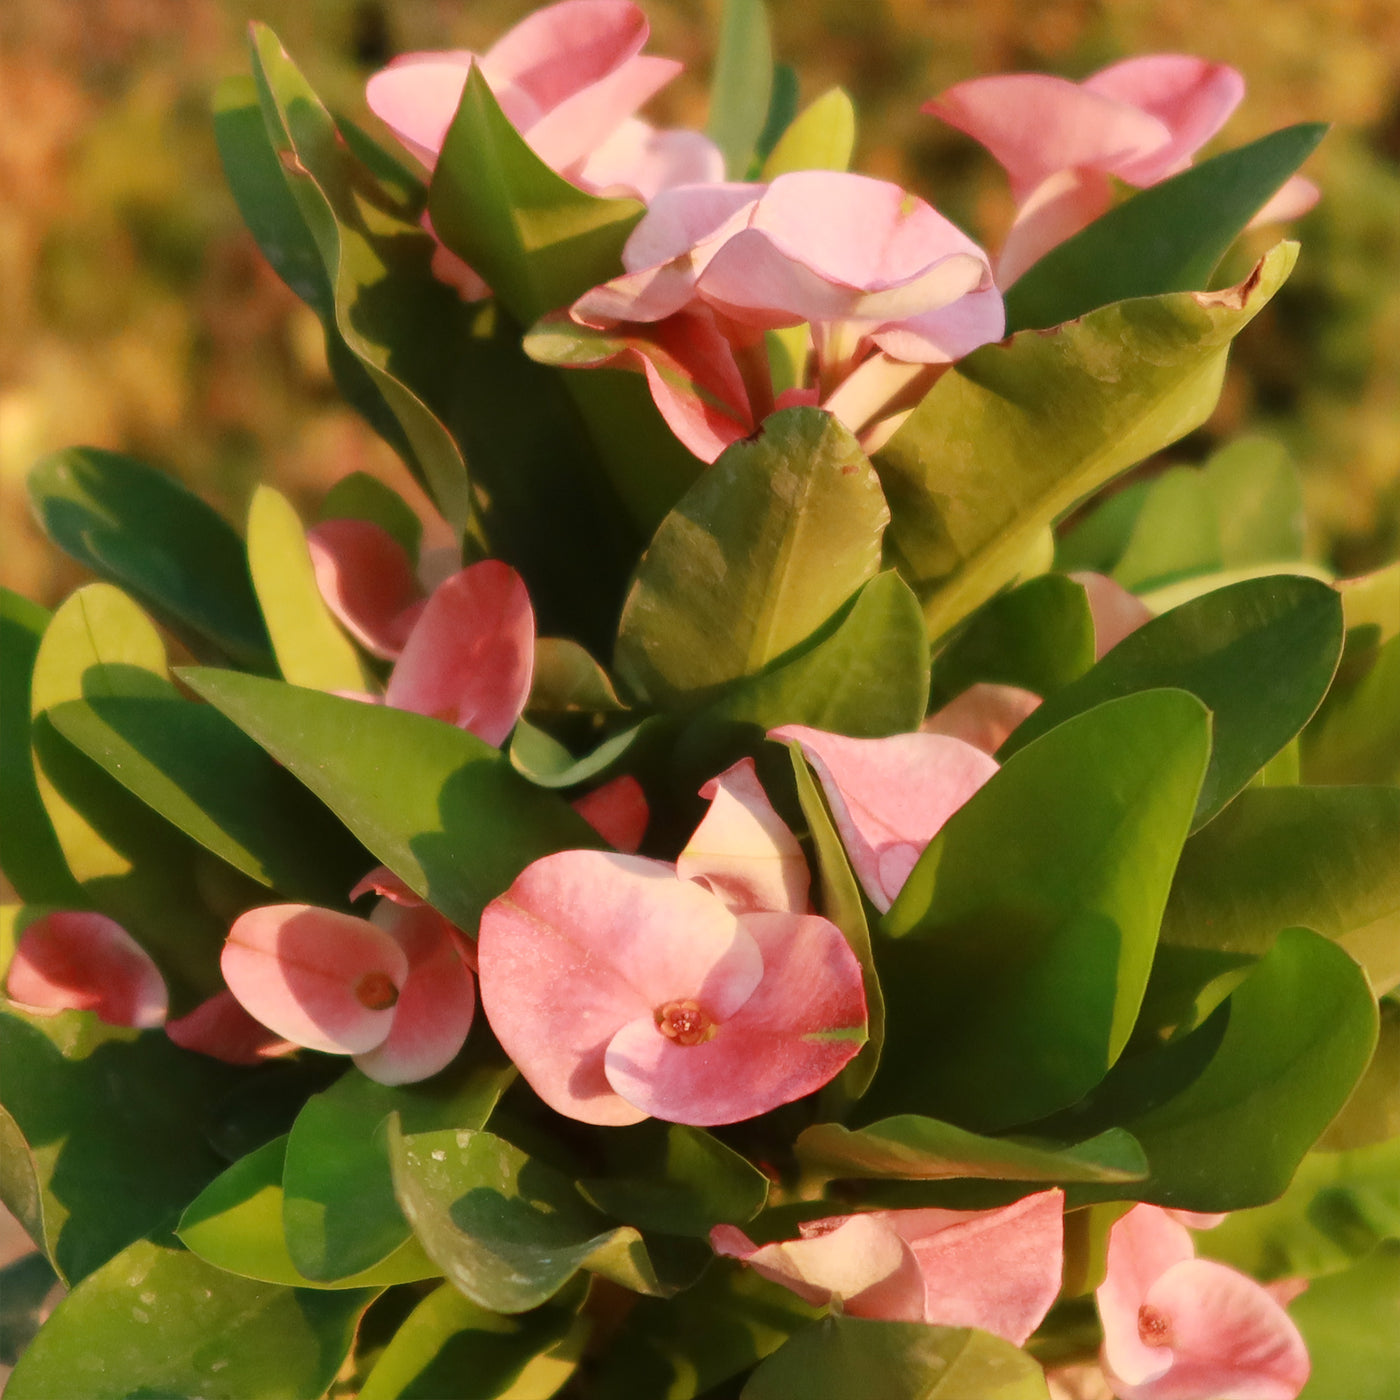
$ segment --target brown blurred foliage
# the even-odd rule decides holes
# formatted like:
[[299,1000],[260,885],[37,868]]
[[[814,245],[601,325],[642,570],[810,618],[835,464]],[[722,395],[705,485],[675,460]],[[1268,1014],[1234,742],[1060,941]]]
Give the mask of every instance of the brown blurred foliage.
[[[534,5],[517,0],[3,0],[0,20],[0,577],[30,596],[53,602],[76,577],[28,523],[23,475],[44,452],[78,441],[120,449],[172,470],[237,519],[257,478],[272,479],[307,503],[339,475],[360,467],[411,493],[406,472],[337,397],[326,374],[316,322],[262,262],[224,187],[207,112],[218,79],[247,69],[242,33],[250,17],[269,21],[330,105],[364,120],[362,80],[394,52],[416,48],[481,47]],[[861,118],[858,167],[908,184],[978,235],[993,240],[1010,213],[999,171],[972,143],[919,113],[920,103],[950,83],[985,71],[1039,69],[1077,77],[1129,53],[1182,50],[1232,62],[1246,73],[1250,94],[1224,135],[1234,145],[1297,119],[1327,119],[1338,125],[1308,169],[1324,188],[1323,204],[1298,227],[1305,255],[1291,284],[1239,344],[1224,398],[1211,424],[1176,451],[1185,460],[1202,455],[1214,439],[1247,429],[1282,436],[1304,467],[1318,555],[1353,573],[1395,554],[1400,534],[1400,0],[815,0],[772,0],[777,56],[798,69],[804,103],[837,82],[853,93]],[[688,71],[652,108],[659,121],[700,125],[720,0],[645,0],[653,21],[652,50],[684,59]]]

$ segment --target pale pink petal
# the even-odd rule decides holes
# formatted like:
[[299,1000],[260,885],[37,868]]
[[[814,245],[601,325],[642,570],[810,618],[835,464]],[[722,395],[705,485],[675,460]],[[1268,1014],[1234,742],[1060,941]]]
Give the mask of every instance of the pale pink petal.
[[997,259],[996,278],[999,287],[1008,288],[1029,268],[1054,247],[1081,231],[1109,209],[1113,199],[1113,187],[1108,175],[1098,169],[1068,168],[1050,174],[1028,192],[1020,204]]
[[571,850],[537,860],[483,914],[477,943],[482,1004],[496,1036],[538,1095],[559,1112],[590,1123],[619,1124],[641,1121],[648,1113],[618,1096],[603,1072],[606,1048],[621,1027],[677,1001],[695,1001],[712,1020],[726,1020],[749,999],[764,973],[763,953],[719,900],[696,884],[676,879],[673,866],[641,857]]
[[442,916],[426,905],[408,907],[389,904],[379,907],[385,912],[383,927],[399,942],[408,960],[408,974],[400,986],[389,1033],[379,1045],[354,1057],[357,1067],[370,1078],[387,1085],[417,1082],[445,1068],[461,1049],[473,1019],[475,1007],[475,985],[450,926]]
[[1023,720],[1041,704],[1041,697],[1021,687],[978,681],[925,719],[920,726],[921,732],[944,735],[959,739],[988,754],[994,754]]
[[1091,572],[1072,572],[1068,576],[1085,589],[1094,626],[1096,659],[1100,659],[1127,636],[1152,619],[1153,614],[1138,597],[1107,576]]
[[644,837],[650,813],[644,790],[634,776],[623,774],[576,799],[570,804],[615,850],[629,854],[635,853]]
[[1111,1226],[1105,1280],[1095,1293],[1104,1333],[1103,1362],[1106,1370],[1122,1385],[1139,1386],[1166,1374],[1173,1361],[1169,1350],[1143,1341],[1139,1328],[1140,1311],[1153,1284],[1169,1269],[1194,1257],[1194,1246],[1189,1231],[1158,1207],[1141,1203]]
[[251,1015],[279,1035],[301,1046],[333,1053],[360,1054],[375,1047],[388,1035],[394,1016],[393,1006],[408,974],[408,959],[397,940],[365,919],[305,905],[280,905],[250,910],[234,922],[220,961],[227,985]]
[[650,203],[646,214],[629,236],[622,253],[624,270],[633,274],[689,255],[697,246],[706,245],[707,254],[715,249],[709,245],[744,226],[764,186],[739,182],[684,185],[664,190]]
[[952,363],[985,344],[1000,340],[1005,332],[1005,308],[1001,293],[987,278],[988,285],[975,288],[948,305],[907,316],[896,324],[884,326],[872,333],[872,342],[889,356],[923,365]]
[[225,989],[206,1000],[185,1016],[168,1021],[165,1028],[170,1039],[179,1046],[232,1064],[251,1065],[292,1052],[298,1047],[292,1042],[281,1038],[249,1014],[229,990]]
[[721,183],[724,178],[724,160],[717,146],[701,132],[684,129],[659,130],[638,118],[629,118],[589,155],[575,176],[577,184],[598,194],[630,193],[650,204],[663,190],[682,185]]
[[405,54],[367,80],[365,101],[376,116],[388,126],[403,145],[431,171],[436,161],[460,101],[474,55],[459,52]]
[[1047,176],[1068,168],[1087,168],[1115,172],[1150,154],[1172,146],[1172,134],[1165,122],[1132,104],[1057,77],[1040,74],[1004,74],[976,78],[954,85],[922,108],[970,136],[988,149],[1008,173],[1014,197],[1021,203]]
[[1314,207],[1320,198],[1321,192],[1316,183],[1303,176],[1291,176],[1251,220],[1248,227],[1253,228],[1277,222],[1286,222],[1298,218]]
[[881,1212],[884,1221],[911,1247],[924,1280],[923,1320],[932,1324],[981,1328],[1021,1346],[1042,1321],[1060,1291],[1063,1262],[1063,1191],[1053,1189],[1031,1195],[1003,1208],[979,1211],[914,1210]]
[[926,364],[904,362],[885,353],[875,353],[867,357],[842,379],[821,405],[853,433],[860,433],[875,420],[886,415],[897,407],[913,407],[931,384],[931,371]]
[[856,1316],[905,1321],[923,1321],[923,1283],[914,1254],[885,1221],[886,1213],[877,1212],[804,1223],[801,1238],[758,1247],[733,1225],[714,1226],[709,1239],[717,1254],[741,1260],[765,1278],[782,1285],[816,1307],[841,1299],[844,1311]]
[[1228,1212],[1208,1213],[1195,1212],[1178,1209],[1167,1209],[1168,1217],[1192,1230],[1209,1230],[1218,1227],[1228,1217]]
[[971,745],[943,735],[916,733],[873,739],[857,739],[791,724],[769,732],[768,738],[783,742],[798,742],[818,775],[832,809],[832,815],[856,875],[871,900],[882,912],[887,911],[925,848],[950,816],[998,770],[995,761]]
[[373,893],[406,907],[421,906],[425,902],[398,876],[387,867],[382,865],[374,868],[353,887],[348,897],[352,904],[368,893]]
[[1303,1338],[1281,1305],[1256,1281],[1214,1260],[1190,1259],[1169,1267],[1150,1287],[1142,1304],[1139,1327],[1170,1360],[1169,1370],[1151,1381],[1118,1387],[1123,1400],[1194,1400],[1207,1395],[1214,1400],[1294,1400],[1308,1379],[1310,1364]]
[[1193,154],[1220,130],[1245,94],[1243,75],[1231,67],[1180,53],[1136,56],[1107,67],[1083,81],[1083,90],[1125,103],[1160,120],[1170,133],[1170,140],[1164,146],[1113,167],[1113,173],[1133,185],[1148,186],[1187,167]]
[[421,592],[409,557],[397,540],[379,525],[360,519],[330,519],[315,525],[306,534],[318,588],[328,608],[360,644],[377,657],[391,660],[399,655],[422,608]]
[[53,911],[29,923],[19,941],[6,978],[6,994],[20,1005],[42,1011],[89,1010],[109,1024],[147,1029],[164,1023],[169,1005],[164,979],[154,961],[120,924],[101,914],[88,911]]
[[711,801],[711,807],[677,860],[677,874],[683,879],[697,881],[720,897],[733,912],[776,911],[804,914],[809,906],[810,875],[799,842],[773,807],[758,779],[753,758],[745,758],[703,786],[700,795]]
[[385,700],[390,706],[436,717],[473,733],[486,742],[499,747],[515,725],[528,697],[533,666],[534,618],[524,583],[513,569],[498,560],[484,560],[459,572],[435,590],[408,639],[387,685]]
[[[858,1053],[866,1038],[866,1008],[860,967],[840,930],[820,916],[761,913],[738,916],[738,928],[762,953],[761,981],[738,1009],[729,1013],[702,995],[691,994],[710,1024],[710,1038],[691,1044],[665,1034],[654,1011],[660,999],[617,1031],[606,1048],[605,1071],[608,1083],[626,1101],[662,1120],[705,1126],[740,1121],[809,1094],[830,1081]],[[679,880],[679,888],[699,888]]]

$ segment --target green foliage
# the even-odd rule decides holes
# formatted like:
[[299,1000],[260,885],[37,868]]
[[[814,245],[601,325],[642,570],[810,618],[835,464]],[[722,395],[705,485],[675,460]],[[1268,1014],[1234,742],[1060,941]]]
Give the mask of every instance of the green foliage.
[[1400,1240],[1390,1240],[1379,1246],[1371,1256],[1344,1272],[1317,1281],[1289,1308],[1308,1348],[1313,1370],[1299,1400],[1386,1400],[1400,1384]]
[[793,120],[763,163],[762,179],[767,182],[787,172],[818,169],[844,171],[849,168],[856,137],[856,114],[849,95],[840,87],[833,87],[816,99]]
[[725,0],[711,92],[707,133],[724,155],[727,179],[744,180],[768,119],[773,80],[773,69],[769,21],[764,0]]

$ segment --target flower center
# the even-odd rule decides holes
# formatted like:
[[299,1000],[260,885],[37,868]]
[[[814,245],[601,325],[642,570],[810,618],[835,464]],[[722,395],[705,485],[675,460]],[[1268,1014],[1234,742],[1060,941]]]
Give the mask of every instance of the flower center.
[[355,986],[355,996],[362,1005],[371,1010],[381,1010],[394,1007],[399,995],[399,990],[387,974],[380,971],[373,971],[365,974]]
[[1138,1321],[1138,1329],[1141,1342],[1148,1347],[1163,1348],[1171,1345],[1171,1328],[1169,1318],[1159,1310],[1148,1304],[1144,1304],[1139,1308]]
[[718,1028],[694,1000],[679,1000],[666,1003],[654,1012],[656,1024],[661,1033],[678,1044],[688,1046],[704,1043],[712,1038]]

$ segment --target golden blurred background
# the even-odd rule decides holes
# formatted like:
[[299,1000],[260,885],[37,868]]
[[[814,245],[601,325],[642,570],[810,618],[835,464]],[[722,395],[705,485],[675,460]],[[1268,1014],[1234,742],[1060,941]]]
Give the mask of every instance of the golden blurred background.
[[[485,45],[534,5],[527,0],[2,0],[0,21],[0,582],[51,604],[78,578],[28,521],[22,479],[39,455],[74,442],[114,447],[171,470],[237,520],[260,476],[308,503],[344,472],[364,468],[411,492],[406,472],[337,397],[325,369],[317,322],[263,264],[224,187],[207,111],[219,78],[246,70],[243,29],[252,17],[269,22],[330,105],[372,125],[361,100],[363,79],[396,51]],[[1235,145],[1298,119],[1328,119],[1337,125],[1306,170],[1324,187],[1323,203],[1297,227],[1305,251],[1295,278],[1237,346],[1226,392],[1212,422],[1173,452],[1177,460],[1199,460],[1219,438],[1260,430],[1284,439],[1304,470],[1315,554],[1347,574],[1374,567],[1400,550],[1400,0],[772,0],[776,55],[799,70],[804,103],[837,82],[853,93],[861,117],[858,168],[906,183],[983,239],[993,239],[1010,215],[999,171],[975,145],[919,113],[919,104],[951,82],[988,71],[1038,69],[1076,77],[1132,52],[1187,51],[1230,62],[1245,72],[1250,91],[1221,144]],[[650,109],[660,122],[700,125],[721,0],[645,0],[653,25],[652,51],[684,59],[688,70]]]

